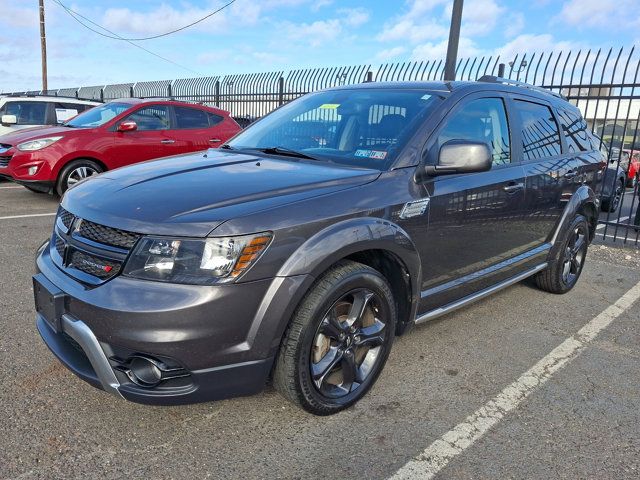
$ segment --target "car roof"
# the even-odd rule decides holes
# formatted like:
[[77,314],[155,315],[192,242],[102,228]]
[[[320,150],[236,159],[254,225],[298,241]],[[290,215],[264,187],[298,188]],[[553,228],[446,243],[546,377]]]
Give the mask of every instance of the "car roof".
[[504,91],[518,93],[545,99],[551,101],[561,101],[562,103],[574,107],[569,102],[554,92],[536,86],[494,77],[484,77],[488,80],[470,81],[405,81],[383,82],[367,82],[358,84],[346,85],[333,88],[328,90],[365,89],[415,89],[431,91],[440,93],[446,96],[455,92],[468,91]]
[[107,102],[115,102],[133,105],[154,104],[160,104],[180,106],[189,106],[199,108],[203,108],[213,112],[225,115],[229,114],[228,112],[219,108],[213,106],[205,105],[204,104],[160,97],[141,98],[131,97],[120,98],[107,100]]

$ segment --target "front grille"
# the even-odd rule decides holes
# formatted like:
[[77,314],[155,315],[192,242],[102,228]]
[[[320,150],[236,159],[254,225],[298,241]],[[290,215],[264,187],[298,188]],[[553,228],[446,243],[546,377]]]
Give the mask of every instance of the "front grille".
[[65,244],[63,240],[58,236],[56,234],[55,239],[55,248],[60,257],[64,258],[64,252]]
[[62,222],[64,226],[68,229],[70,228],[72,223],[74,219],[74,215],[67,211],[63,208],[59,206],[59,211],[58,216]]
[[114,276],[120,271],[121,265],[119,262],[105,259],[76,250],[70,254],[69,266],[76,269],[93,276],[105,280]]
[[78,235],[87,239],[103,244],[127,249],[131,249],[139,238],[141,235],[97,224],[83,219],[77,232]]
[[0,156],[0,167],[7,167],[12,157],[11,155],[6,156],[6,155],[4,156]]

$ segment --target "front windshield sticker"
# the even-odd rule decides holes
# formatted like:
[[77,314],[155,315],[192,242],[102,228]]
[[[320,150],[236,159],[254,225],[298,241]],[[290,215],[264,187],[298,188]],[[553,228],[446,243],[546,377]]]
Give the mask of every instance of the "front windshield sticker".
[[319,107],[321,109],[330,109],[334,110],[338,108],[341,105],[339,104],[324,104]]
[[427,94],[426,94],[421,97],[421,100],[429,100],[432,96],[433,95]]
[[359,149],[355,151],[354,156],[364,158],[368,158],[380,160],[384,160],[387,156],[387,152],[385,151]]

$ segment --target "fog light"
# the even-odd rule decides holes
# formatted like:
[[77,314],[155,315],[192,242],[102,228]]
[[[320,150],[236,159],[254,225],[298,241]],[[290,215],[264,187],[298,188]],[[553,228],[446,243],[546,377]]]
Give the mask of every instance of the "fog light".
[[156,386],[162,379],[162,373],[159,367],[149,359],[142,357],[135,357],[131,360],[130,367],[130,372],[134,378],[131,378],[134,382],[144,386]]
[[28,173],[31,177],[32,176],[36,174],[38,170],[38,166],[33,166],[28,168]]

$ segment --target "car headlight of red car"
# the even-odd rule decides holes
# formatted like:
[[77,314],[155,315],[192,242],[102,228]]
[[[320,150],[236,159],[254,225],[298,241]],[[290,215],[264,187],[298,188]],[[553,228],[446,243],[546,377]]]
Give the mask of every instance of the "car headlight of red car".
[[63,138],[63,136],[57,136],[51,137],[42,138],[21,143],[17,145],[17,149],[21,151],[35,151],[40,150],[54,143]]

